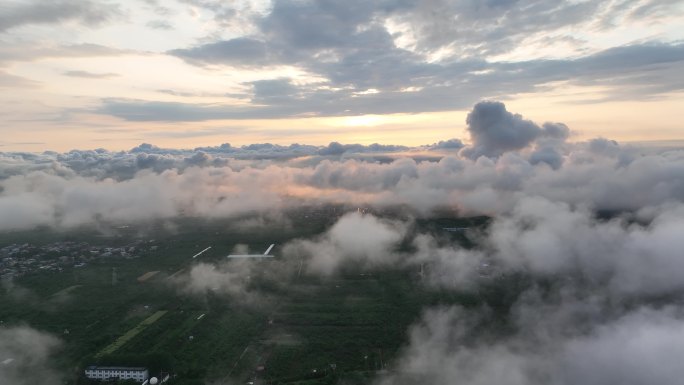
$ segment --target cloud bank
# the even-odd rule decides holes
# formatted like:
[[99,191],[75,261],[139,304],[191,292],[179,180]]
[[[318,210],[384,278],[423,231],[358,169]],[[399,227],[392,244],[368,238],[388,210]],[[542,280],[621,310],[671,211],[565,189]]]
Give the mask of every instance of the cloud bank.
[[270,211],[312,203],[337,203],[383,207],[404,206],[423,216],[442,207],[455,208],[465,215],[509,213],[524,197],[542,197],[550,201],[607,211],[636,210],[684,200],[684,152],[679,150],[655,152],[619,144],[603,138],[578,143],[568,142],[569,129],[561,123],[537,124],[507,110],[499,102],[483,102],[476,105],[468,117],[471,143],[466,145],[454,140],[412,149],[383,145],[362,146],[333,143],[327,146],[255,144],[236,148],[226,144],[189,150],[162,149],[146,143],[126,152],[99,150],[62,153],[0,153],[0,206],[5,214],[0,221],[0,230],[31,228],[36,225],[73,226],[99,220],[134,222],[181,215],[214,217],[239,215],[253,211]]
[[[476,328],[476,323],[481,321],[482,314],[474,314],[459,308],[432,310],[426,313],[421,322],[413,327],[410,334],[410,345],[406,348],[395,372],[380,380],[377,384],[415,384],[428,382],[436,384],[452,384],[456,378],[458,383],[466,385],[501,383],[520,385],[550,384],[554,385],[585,384],[678,384],[684,372],[674,359],[681,352],[684,335],[684,322],[681,311],[669,308],[661,310],[643,308],[615,319],[588,326],[588,331],[580,332],[576,323],[562,331],[551,325],[518,321],[519,334],[495,340],[482,336],[474,341],[471,334]],[[543,314],[561,323],[570,321],[575,314],[567,314],[568,308],[558,307]],[[521,305],[517,310],[521,312],[539,312],[540,308]],[[587,309],[577,309],[581,313]]]
[[[505,383],[527,385],[614,384],[678,384],[683,373],[677,362],[684,340],[684,308],[679,300],[684,291],[680,277],[683,270],[681,233],[684,228],[684,203],[674,203],[605,219],[589,209],[536,197],[523,198],[511,211],[497,215],[485,229],[475,235],[478,244],[472,249],[462,248],[435,235],[411,231],[412,221],[382,219],[369,214],[347,213],[318,238],[293,240],[283,247],[283,265],[258,266],[275,281],[283,282],[295,274],[297,261],[303,261],[307,274],[329,276],[352,264],[357,269],[372,271],[390,266],[421,271],[421,283],[448,291],[485,293],[494,285],[504,285],[512,277],[529,277],[529,284],[504,286],[513,301],[511,308],[490,308],[487,301],[470,307],[444,305],[427,309],[418,323],[411,327],[408,341],[388,372],[380,375],[375,384],[452,384],[455,377],[462,384]],[[237,299],[258,303],[261,297],[250,289],[249,278],[254,272],[251,260],[215,267],[203,264],[195,266],[190,274],[188,287],[200,292],[211,290],[225,293]],[[414,247],[402,249],[399,245],[407,242]]]
[[[511,211],[496,216],[488,227],[477,235],[477,247],[464,249],[429,234],[407,232],[411,222],[391,222],[355,212],[343,217],[317,240],[295,240],[286,247],[286,258],[308,256],[309,274],[333,274],[346,264],[353,263],[358,268],[374,269],[385,266],[408,267],[425,274],[420,282],[447,290],[485,292],[494,285],[504,285],[509,276],[531,277],[532,282],[520,290],[516,285],[504,286],[514,301],[510,309],[491,309],[486,302],[472,307],[444,306],[427,309],[419,322],[410,329],[408,342],[389,372],[381,375],[376,384],[453,384],[456,377],[463,384],[505,383],[526,385],[613,384],[678,384],[683,373],[676,361],[684,341],[684,308],[679,300],[684,291],[680,277],[683,270],[680,235],[684,227],[684,203],[669,204],[621,216],[604,218],[590,210],[538,197],[523,198]],[[398,250],[395,245],[407,239],[415,246],[412,250]]]

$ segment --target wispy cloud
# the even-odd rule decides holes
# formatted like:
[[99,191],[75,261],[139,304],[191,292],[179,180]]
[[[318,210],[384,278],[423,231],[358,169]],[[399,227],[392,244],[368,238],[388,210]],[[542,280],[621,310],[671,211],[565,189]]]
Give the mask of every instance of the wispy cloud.
[[114,73],[95,73],[86,71],[76,70],[67,71],[63,72],[64,77],[65,76],[82,78],[97,79],[105,79],[117,77],[121,75]]

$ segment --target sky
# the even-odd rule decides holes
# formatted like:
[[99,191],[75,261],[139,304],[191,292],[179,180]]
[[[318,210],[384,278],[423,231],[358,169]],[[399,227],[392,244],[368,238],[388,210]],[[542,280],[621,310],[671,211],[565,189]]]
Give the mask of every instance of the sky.
[[0,151],[30,151],[88,149],[128,150],[145,142],[172,149],[257,143],[326,145],[331,142],[417,146],[455,138],[471,143],[465,116],[481,100],[496,100],[538,122],[563,122],[572,129],[573,141],[605,136],[621,142],[679,140],[684,113],[684,2],[673,0],[550,1],[518,0],[242,1],[184,0],[0,0]]

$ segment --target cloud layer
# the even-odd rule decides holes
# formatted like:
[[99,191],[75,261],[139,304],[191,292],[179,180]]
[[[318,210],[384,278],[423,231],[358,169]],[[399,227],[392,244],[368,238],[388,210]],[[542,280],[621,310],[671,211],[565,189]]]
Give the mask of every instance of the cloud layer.
[[[580,332],[577,324],[563,325],[569,328],[562,331],[549,324],[518,323],[519,333],[509,337],[493,340],[481,335],[473,341],[472,335],[482,315],[456,308],[432,310],[426,313],[422,321],[411,329],[411,342],[397,366],[396,372],[379,381],[379,384],[415,384],[419,383],[452,384],[455,378],[463,385],[502,383],[518,385],[550,384],[554,385],[587,384],[677,384],[684,373],[673,358],[682,352],[681,344],[684,337],[684,321],[680,310],[670,309],[659,310],[644,308],[611,320],[590,324],[584,332]],[[557,307],[542,314],[560,323],[569,322],[575,314],[568,314],[568,308]],[[518,310],[522,312],[540,312],[539,308],[520,305]]]
[[[351,261],[356,267],[372,269],[385,266],[403,266],[425,273],[421,282],[447,290],[479,292],[484,299],[493,285],[508,285],[500,288],[514,301],[510,309],[488,307],[487,301],[474,307],[444,306],[427,309],[420,321],[411,328],[408,341],[391,370],[377,380],[376,384],[452,384],[455,377],[462,384],[506,383],[525,385],[613,384],[678,384],[683,373],[676,361],[684,341],[684,308],[679,300],[684,290],[680,277],[682,266],[680,235],[684,226],[684,204],[678,203],[611,218],[601,218],[592,211],[536,197],[526,197],[512,211],[496,216],[486,230],[476,235],[478,245],[473,249],[463,249],[432,234],[406,232],[411,223],[387,222],[371,216],[354,213],[343,217],[317,240],[297,240],[286,246],[285,257],[308,256],[309,273],[332,274]],[[519,286],[506,277],[531,277],[530,284]],[[411,250],[398,250],[395,245],[408,239],[415,247]],[[346,228],[355,227],[357,241],[347,236]]]
[[423,216],[442,207],[456,208],[464,214],[493,214],[509,212],[524,198],[538,196],[554,202],[606,211],[635,210],[681,202],[684,198],[684,152],[678,150],[658,151],[624,146],[603,138],[577,143],[568,142],[569,129],[561,123],[537,124],[507,111],[503,103],[483,102],[475,106],[468,119],[472,142],[468,147],[455,140],[412,149],[399,146],[377,145],[366,146],[332,143],[328,146],[254,144],[236,148],[226,144],[189,150],[162,149],[146,143],[127,152],[111,152],[103,150],[35,154],[25,153],[0,153],[0,206],[5,214],[0,221],[0,229],[22,229],[38,225],[73,226],[99,220],[133,222],[184,215],[193,216],[228,217],[252,211],[272,211],[307,203],[340,203],[352,205],[403,206]]

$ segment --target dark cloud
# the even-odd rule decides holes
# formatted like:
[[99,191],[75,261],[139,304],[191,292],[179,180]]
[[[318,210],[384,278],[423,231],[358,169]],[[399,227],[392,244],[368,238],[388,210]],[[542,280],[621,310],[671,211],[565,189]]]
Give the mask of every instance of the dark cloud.
[[432,150],[457,150],[462,148],[465,146],[461,140],[453,138],[455,139],[451,139],[444,141],[440,141],[431,145],[426,146]]
[[212,154],[222,154],[238,158],[261,159],[271,159],[294,158],[304,156],[308,156],[316,154],[320,147],[316,146],[300,144],[296,143],[286,146],[269,143],[258,143],[240,146],[241,147],[233,147],[227,143],[213,147],[204,147],[196,148],[195,151],[203,151]]
[[199,147],[195,149],[207,152],[229,153],[235,152],[239,150],[238,149],[234,147],[229,143],[224,143],[220,145],[212,147]]
[[269,54],[265,43],[260,41],[249,38],[237,38],[230,40],[216,42],[188,49],[179,49],[168,52],[171,54],[192,61],[196,61],[214,63],[221,63],[248,66],[255,66],[265,64]]
[[416,50],[431,52],[443,47],[452,47],[464,55],[483,55],[503,53],[507,52],[534,34],[543,31],[550,33],[570,25],[580,24],[587,21],[600,9],[605,7],[599,2],[588,1],[579,3],[566,1],[549,3],[532,0],[468,1],[434,0],[416,3],[413,7],[395,13],[394,18],[399,22],[408,24],[416,40]]
[[[631,7],[593,1],[546,3],[531,0],[475,2],[433,0],[419,3],[396,1],[367,2],[353,1],[341,5],[331,1],[305,2],[277,1],[266,14],[252,14],[249,22],[257,29],[250,35],[223,41],[216,41],[168,52],[192,63],[260,68],[273,65],[293,65],[325,80],[320,84],[294,85],[283,80],[266,80],[263,85],[254,84],[254,109],[228,112],[224,115],[268,118],[303,115],[328,116],[373,113],[442,111],[465,108],[484,96],[501,97],[516,93],[534,91],[537,86],[557,81],[606,86],[606,100],[644,98],[684,89],[679,75],[684,61],[684,44],[645,42],[588,53],[580,51],[573,58],[552,60],[546,59],[501,62],[485,59],[486,55],[510,52],[536,33],[546,33],[588,23],[600,14],[617,19],[626,15]],[[238,11],[214,1],[193,1],[192,3],[232,20]],[[427,60],[427,55],[439,50],[453,52],[441,61]],[[409,30],[390,33],[386,21],[407,25]],[[198,112],[204,118],[185,116],[189,120],[216,119],[216,114],[206,109]],[[398,46],[397,41],[404,34],[415,41],[412,47]],[[659,7],[651,2],[642,4],[649,9],[671,9],[675,5],[668,3]],[[149,104],[149,120],[163,120]],[[370,89],[377,91],[373,94],[360,94]]]
[[570,130],[566,124],[560,123],[555,123],[547,122],[542,125],[542,135],[547,138],[563,140],[567,139],[570,135]]
[[6,3],[0,7],[0,32],[25,25],[38,24],[56,24],[69,21],[76,21],[86,25],[95,26],[111,20],[116,17],[120,16],[121,12],[118,6],[108,3],[100,3],[87,0],[62,0],[46,2],[31,0],[33,1],[23,2]]
[[167,149],[163,149],[157,146],[147,143],[143,143],[135,147],[130,150],[131,153],[146,153],[173,154],[177,155],[182,153],[182,150]]
[[542,134],[541,128],[531,121],[523,119],[521,115],[508,112],[504,104],[500,102],[492,102],[486,101],[478,103],[468,115],[466,121],[468,130],[471,137],[472,147],[464,150],[464,155],[474,158],[481,156],[498,156],[508,151],[524,149]]
[[[212,43],[173,53],[189,60],[245,66],[263,66],[262,59],[271,64],[290,64],[302,66],[309,71],[327,79],[326,88],[320,88],[320,84],[295,85],[283,79],[254,83],[254,92],[259,92],[250,107],[238,107],[116,99],[105,99],[99,112],[130,120],[197,121],[217,119],[274,118],[300,116],[337,116],[358,114],[443,111],[462,109],[476,102],[482,94],[506,96],[515,93],[532,91],[539,85],[556,81],[567,81],[578,84],[605,84],[608,88],[606,99],[631,99],[681,90],[684,85],[675,74],[684,64],[684,45],[648,44],[619,47],[576,59],[493,63],[468,59],[444,63],[426,63],[423,58],[395,47],[380,56],[377,50],[360,48],[338,53],[328,52],[334,59],[310,61],[311,53],[303,55],[306,59],[289,58],[276,60],[263,53],[264,43],[245,38],[239,42],[240,49],[223,49],[223,44],[232,45],[238,42]],[[373,88],[378,93],[359,93]],[[267,95],[268,90],[275,93],[272,97]],[[298,49],[288,48],[287,53]],[[244,50],[244,58],[239,57]]]
[[550,146],[542,146],[534,150],[530,155],[530,163],[532,164],[545,163],[554,169],[557,169],[561,167],[564,160],[562,154],[557,151],[554,147]]
[[219,106],[207,104],[188,104],[176,102],[155,102],[139,100],[123,99],[104,99],[101,107],[97,112],[114,116],[131,121],[203,121],[221,119],[237,119],[241,118],[245,119],[249,117],[248,111],[252,108],[236,108],[228,106]]
[[376,143],[366,146],[358,144],[341,144],[337,142],[331,142],[329,145],[318,150],[318,155],[329,156],[327,155],[338,156],[347,153],[385,152],[392,152],[405,151],[409,150],[410,147],[393,145],[383,145]]
[[507,152],[524,150],[534,147],[533,151],[529,154],[529,162],[534,165],[544,163],[555,169],[560,168],[564,161],[563,148],[571,133],[569,128],[564,123],[544,123],[541,127],[532,121],[524,119],[521,115],[507,111],[505,105],[500,102],[484,101],[476,104],[468,115],[466,121],[471,140],[471,146],[462,148],[461,155],[474,159],[481,156],[492,157],[497,157]]
[[596,139],[591,139],[588,143],[590,151],[597,154],[612,155],[617,154],[620,150],[620,145],[616,141],[603,138],[594,138]]
[[294,98],[299,98],[300,89],[291,83],[290,79],[273,79],[271,80],[263,80],[252,82],[254,95],[252,101],[257,104],[278,105],[286,104]]
[[170,89],[158,89],[157,92],[170,95],[184,97],[220,97],[231,96],[230,94],[222,93],[202,92],[186,91],[182,91]]

